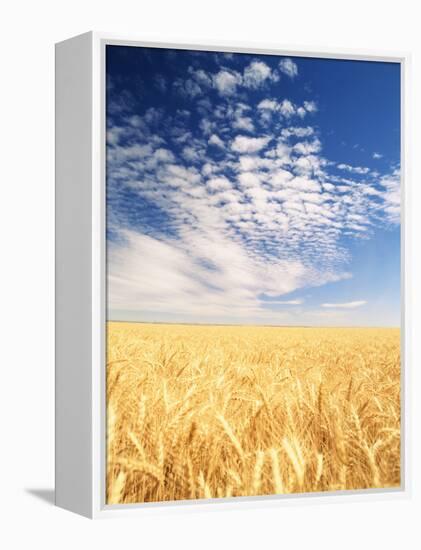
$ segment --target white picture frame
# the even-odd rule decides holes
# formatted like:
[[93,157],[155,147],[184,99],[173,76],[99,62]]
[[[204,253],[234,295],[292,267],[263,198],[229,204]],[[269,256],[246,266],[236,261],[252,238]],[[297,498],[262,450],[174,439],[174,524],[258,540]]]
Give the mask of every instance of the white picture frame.
[[[56,44],[56,479],[56,505],[90,518],[157,513],[170,510],[180,512],[196,508],[211,510],[221,506],[232,508],[290,505],[300,504],[302,498],[311,499],[312,503],[407,498],[410,493],[410,442],[408,438],[410,419],[409,384],[410,380],[409,343],[409,301],[407,297],[409,278],[408,259],[405,254],[408,241],[408,214],[409,186],[407,130],[410,56],[405,53],[394,53],[329,50],[319,51],[294,47],[223,42],[188,44],[144,41],[134,38],[102,33],[90,32]],[[401,64],[401,121],[402,139],[401,152],[402,188],[401,265],[402,275],[401,312],[401,403],[402,407],[401,458],[401,488],[260,497],[245,497],[172,503],[105,505],[106,440],[105,425],[105,301],[106,297],[105,244],[105,47],[112,44],[177,49],[269,54],[310,57],[392,62]]]

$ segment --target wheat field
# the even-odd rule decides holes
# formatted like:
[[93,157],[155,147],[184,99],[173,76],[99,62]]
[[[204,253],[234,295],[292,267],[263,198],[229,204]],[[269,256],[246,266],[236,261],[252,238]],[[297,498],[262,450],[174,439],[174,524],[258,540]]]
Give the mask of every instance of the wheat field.
[[356,489],[398,487],[400,482],[400,329],[342,328],[298,328],[174,325],[108,322],[107,337],[107,503],[113,504]]

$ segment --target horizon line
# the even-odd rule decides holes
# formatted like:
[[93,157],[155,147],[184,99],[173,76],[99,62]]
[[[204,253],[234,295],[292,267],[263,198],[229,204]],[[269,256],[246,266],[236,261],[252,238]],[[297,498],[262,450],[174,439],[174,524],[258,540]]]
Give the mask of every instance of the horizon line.
[[191,322],[152,321],[133,320],[113,319],[106,318],[106,323],[114,322],[115,323],[132,323],[143,324],[166,325],[204,326],[250,327],[275,328],[368,328],[366,329],[373,328],[373,329],[380,328],[401,329],[401,326],[389,325],[287,325],[266,324],[222,323],[213,323]]

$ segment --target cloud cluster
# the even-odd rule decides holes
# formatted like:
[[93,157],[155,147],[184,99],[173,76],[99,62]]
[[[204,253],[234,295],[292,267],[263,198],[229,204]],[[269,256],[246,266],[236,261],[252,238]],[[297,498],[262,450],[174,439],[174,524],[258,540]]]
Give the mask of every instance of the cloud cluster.
[[395,169],[391,174],[387,174],[381,177],[380,184],[384,191],[379,194],[383,200],[383,208],[390,223],[395,224],[400,224],[400,202],[401,198],[400,187],[400,169]]
[[[177,78],[173,83],[173,87],[180,95],[193,99],[205,94],[211,88],[215,89],[221,97],[230,97],[236,95],[238,89],[249,90],[255,90],[269,83],[278,82],[280,79],[280,73],[275,69],[271,69],[264,61],[256,59],[252,61],[241,71],[225,66],[220,67],[216,72],[212,72],[201,69],[189,68],[187,78]],[[280,65],[280,70],[289,76],[294,76],[297,74],[296,65],[290,60],[285,60],[285,65]],[[167,83],[161,74],[155,81],[157,88],[161,91],[166,89]]]
[[[323,143],[315,122],[318,106],[311,97],[298,104],[290,98],[270,93],[270,86],[278,85],[279,73],[257,58],[241,69],[222,66],[213,72],[191,66],[185,77],[174,81],[173,93],[186,98],[184,108],[148,107],[140,113],[126,109],[110,109],[107,137],[107,187],[109,243],[109,304],[112,309],[169,312],[214,320],[229,317],[262,319],[285,318],[282,309],[303,304],[303,298],[282,298],[292,292],[349,278],[347,239],[368,239],[376,227],[399,223],[400,178],[398,168],[382,176],[366,167],[334,162],[323,156]],[[290,59],[281,59],[278,70],[293,80],[298,74],[297,65]],[[325,309],[352,309],[366,304],[362,301],[321,304]],[[204,89],[212,90],[212,94],[203,94]]]
[[306,101],[301,105],[297,105],[288,99],[283,99],[281,102],[274,99],[269,99],[265,98],[257,106],[261,111],[261,118],[268,122],[272,122],[272,117],[275,113],[284,118],[287,119],[297,116],[302,119],[309,113],[313,113],[317,112],[317,104],[313,101]]
[[241,244],[223,234],[207,234],[203,231],[186,233],[182,239],[155,238],[132,230],[123,230],[120,235],[124,241],[110,244],[108,254],[108,279],[110,307],[114,309],[140,311],[151,311],[158,314],[168,312],[181,315],[186,313],[202,319],[210,319],[232,317],[240,319],[248,318],[267,319],[274,315],[270,308],[275,305],[301,305],[303,300],[268,300],[263,298],[291,292],[310,282],[314,287],[337,279],[337,275],[330,273],[319,273],[316,269],[307,267],[298,261],[281,261],[265,263],[247,253]]
[[[173,85],[177,92],[185,97],[194,98],[201,95],[211,88],[213,88],[223,97],[227,97],[234,96],[239,89],[255,90],[270,83],[278,83],[281,77],[280,72],[292,79],[298,75],[298,68],[296,63],[289,58],[283,58],[279,63],[279,70],[273,69],[265,62],[260,59],[253,60],[241,71],[225,66],[221,67],[218,71],[214,72],[205,71],[204,69],[197,69],[190,67],[188,72],[189,78],[178,78],[174,81]],[[155,84],[160,91],[165,91],[167,87],[167,83],[165,79],[162,75],[158,75],[155,79]],[[225,57],[227,61],[232,57]],[[313,105],[309,105],[310,111]]]

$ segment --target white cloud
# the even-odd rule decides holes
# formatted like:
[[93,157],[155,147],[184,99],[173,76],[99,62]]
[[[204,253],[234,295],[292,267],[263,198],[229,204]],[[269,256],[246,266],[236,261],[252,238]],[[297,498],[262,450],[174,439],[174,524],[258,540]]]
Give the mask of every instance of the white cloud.
[[234,120],[233,124],[233,128],[240,130],[246,130],[244,131],[254,132],[254,126],[251,117],[239,116]]
[[314,134],[314,128],[308,126],[306,127],[291,127],[283,128],[281,132],[281,136],[286,139],[287,139],[293,136],[293,137],[297,137],[301,138],[304,137],[308,137]]
[[297,109],[297,114],[300,118],[304,118],[306,116],[307,112],[305,108],[301,106]]
[[167,149],[163,148],[158,148],[154,153],[153,155],[156,160],[162,162],[174,162],[175,159],[173,153]]
[[106,133],[107,143],[107,144],[112,145],[117,145],[121,134],[124,133],[124,129],[116,126],[115,127],[108,129]]
[[289,58],[285,58],[280,61],[279,66],[280,70],[285,74],[291,78],[293,78],[298,75],[298,68],[296,64],[293,60]]
[[292,149],[293,149],[293,151],[302,155],[311,155],[311,154],[320,152],[321,148],[321,144],[320,140],[316,139],[311,142],[300,142],[294,145]]
[[384,188],[384,192],[380,193],[380,196],[383,200],[383,209],[387,216],[389,222],[396,224],[400,224],[400,204],[401,200],[400,181],[400,169],[396,169],[389,175],[383,176],[380,180],[380,185]]
[[228,190],[232,189],[231,185],[228,179],[224,177],[214,177],[216,178],[209,179],[207,182],[207,186],[213,191],[219,191]]
[[288,186],[289,186],[299,191],[308,192],[321,192],[321,187],[320,183],[314,180],[304,177],[295,177],[288,182]]
[[266,79],[270,78],[271,74],[271,70],[269,66],[265,63],[261,61],[252,61],[245,69],[243,75],[243,85],[254,90],[264,83]]
[[261,100],[257,107],[262,111],[266,118],[270,121],[270,113],[277,112],[286,119],[296,116],[303,118],[309,113],[313,113],[317,112],[317,104],[313,101],[304,101],[303,106],[297,106],[290,100],[285,98],[281,102],[277,102],[275,99],[268,99]]
[[317,104],[313,101],[304,101],[304,102],[303,106],[306,111],[310,113],[313,113],[317,111]]
[[200,155],[199,153],[194,147],[190,146],[185,146],[182,151],[182,155],[185,160],[189,162],[196,162],[200,159]]
[[238,86],[242,83],[242,78],[240,74],[234,71],[230,71],[223,69],[216,74],[213,78],[214,84],[219,93],[223,96],[229,96],[235,94]]
[[364,174],[368,174],[370,171],[369,167],[353,166],[346,164],[342,163],[337,165],[337,168],[348,172],[362,175]]
[[377,160],[378,159],[384,158],[383,157],[383,155],[377,152],[374,152],[372,156],[372,158]]
[[205,117],[203,118],[202,118],[199,124],[199,126],[202,131],[205,135],[208,135],[212,133],[216,126],[214,122]]
[[[123,242],[119,244],[110,243],[108,258],[109,309],[116,310],[151,312],[158,315],[169,312],[176,315],[191,316],[196,319],[217,319],[223,317],[264,319],[275,315],[266,308],[268,302],[258,299],[259,295],[274,297],[291,292],[302,285],[306,280],[321,276],[307,268],[299,261],[279,261],[273,264],[267,264],[247,254],[240,244],[234,242],[222,234],[207,233],[202,231],[186,234],[183,240],[160,239],[126,230],[121,232]],[[279,300],[279,304],[299,305],[300,300]],[[323,278],[315,284],[322,284]]]
[[225,147],[224,143],[218,135],[214,134],[212,134],[209,139],[208,142],[209,144],[213,145],[222,149],[226,148]]
[[239,180],[242,186],[246,188],[251,187],[257,188],[260,186],[261,182],[260,178],[255,173],[251,172],[244,172],[239,175]]
[[239,135],[240,136],[236,136],[231,145],[232,150],[239,153],[254,153],[259,151],[265,147],[271,139],[268,137],[262,137],[258,138]]
[[194,98],[202,94],[202,90],[198,83],[191,79],[186,79],[178,78],[173,82],[173,86],[177,93],[178,93],[182,96],[190,98]]
[[248,171],[253,170],[258,168],[260,164],[260,157],[256,156],[257,155],[253,156],[242,155],[239,159],[240,169],[242,171]]
[[277,110],[278,108],[278,104],[275,100],[269,99],[264,99],[258,104],[258,108],[261,109],[267,109],[273,111]]
[[354,301],[343,303],[325,303],[321,304],[321,307],[328,308],[350,309],[352,309],[360,307],[366,304],[368,302],[364,300],[360,300],[358,301]]
[[[201,87],[209,87],[212,83],[221,96],[230,97],[236,95],[238,86],[247,89],[257,89],[267,82],[277,82],[279,79],[279,74],[276,70],[272,71],[270,67],[264,62],[259,60],[252,60],[242,73],[228,68],[221,68],[217,73],[213,75],[202,70],[194,70],[191,66],[188,72],[192,75],[193,79],[188,79],[183,83],[176,82],[176,86],[182,87],[182,92],[193,97],[202,93]],[[190,89],[186,90],[187,86]]]
[[202,69],[197,69],[196,71],[193,67],[189,67],[189,72],[196,81],[200,84],[207,87],[211,87],[212,85],[212,79],[210,75]]
[[289,165],[291,161],[290,157],[291,149],[289,146],[282,142],[279,142],[276,148],[276,155],[282,165]]
[[296,113],[296,110],[292,102],[286,99],[285,99],[279,104],[278,108],[280,112],[284,117],[288,118],[292,116]]

